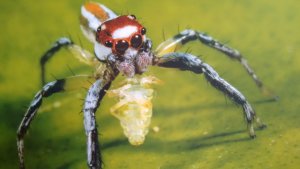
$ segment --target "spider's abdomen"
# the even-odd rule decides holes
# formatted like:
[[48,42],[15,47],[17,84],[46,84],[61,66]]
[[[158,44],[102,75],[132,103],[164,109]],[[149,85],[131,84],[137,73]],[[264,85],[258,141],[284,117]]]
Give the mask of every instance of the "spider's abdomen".
[[120,120],[121,125],[123,129],[125,136],[128,137],[129,142],[133,145],[139,145],[143,143],[145,139],[146,134],[148,133],[148,129],[150,125],[152,114],[152,102],[151,102],[153,94],[153,89],[150,88],[150,84],[159,83],[158,79],[152,76],[140,78],[133,78],[127,79],[127,84],[117,89],[107,91],[108,96],[113,97],[117,97],[120,101],[110,109],[111,113]]

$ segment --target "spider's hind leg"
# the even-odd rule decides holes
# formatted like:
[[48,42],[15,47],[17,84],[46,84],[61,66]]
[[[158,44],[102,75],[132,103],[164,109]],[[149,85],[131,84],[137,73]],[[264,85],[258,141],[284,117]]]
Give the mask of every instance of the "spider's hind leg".
[[75,90],[90,85],[90,83],[94,81],[93,77],[87,76],[74,76],[69,78],[56,80],[45,85],[35,96],[26,112],[18,129],[17,134],[17,142],[19,159],[20,165],[20,169],[24,169],[25,168],[24,161],[24,138],[32,121],[36,115],[36,114],[38,110],[42,104],[43,98],[49,97],[53,94],[65,91]]
[[197,74],[203,74],[208,82],[215,88],[223,93],[231,99],[235,103],[241,106],[243,110],[245,119],[246,119],[249,133],[250,137],[255,138],[254,123],[255,121],[261,129],[267,126],[260,122],[260,120],[257,116],[254,110],[243,94],[230,84],[219,76],[217,72],[210,66],[202,61],[197,57],[190,54],[182,53],[170,53],[156,59],[155,65],[162,67],[173,68],[177,68],[183,70],[191,71]]
[[205,63],[202,63],[201,67],[204,75],[207,81],[214,87],[218,90],[222,92],[230,98],[237,104],[241,106],[242,106],[244,113],[245,118],[247,122],[249,134],[251,138],[254,138],[255,136],[254,128],[253,123],[255,122],[257,123],[259,128],[265,128],[266,126],[267,125],[263,124],[257,116],[255,111],[250,104],[246,99],[245,96],[234,87],[226,81],[220,77],[216,71],[209,65]]

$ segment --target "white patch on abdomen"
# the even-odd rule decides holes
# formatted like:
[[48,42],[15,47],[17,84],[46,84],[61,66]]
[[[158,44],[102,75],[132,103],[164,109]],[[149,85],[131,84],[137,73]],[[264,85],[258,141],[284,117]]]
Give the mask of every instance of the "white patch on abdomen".
[[112,34],[113,39],[118,39],[127,38],[131,36],[132,34],[137,32],[138,30],[139,29],[135,26],[129,25],[130,26],[125,26],[121,28],[116,29]]

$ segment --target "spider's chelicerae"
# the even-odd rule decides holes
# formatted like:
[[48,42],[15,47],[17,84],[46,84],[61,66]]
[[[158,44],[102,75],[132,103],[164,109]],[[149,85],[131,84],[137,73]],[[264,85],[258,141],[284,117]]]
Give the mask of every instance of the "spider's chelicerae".
[[[150,39],[146,37],[146,28],[138,22],[134,15],[125,15],[119,16],[103,5],[92,2],[87,2],[81,8],[80,26],[84,34],[94,45],[94,55],[75,44],[68,38],[61,38],[41,57],[42,77],[42,82],[45,83],[45,63],[58,51],[63,47],[72,52],[78,59],[87,64],[95,67],[95,73],[92,75],[87,75],[75,76],[57,80],[46,84],[35,96],[28,109],[18,129],[17,136],[18,153],[20,162],[20,168],[24,169],[24,137],[42,102],[43,98],[48,97],[55,93],[79,89],[91,83],[93,83],[89,88],[85,101],[83,109],[84,117],[84,124],[87,140],[87,161],[89,169],[101,169],[103,165],[100,148],[98,141],[98,134],[95,115],[96,111],[99,106],[101,101],[105,94],[111,97],[117,97],[120,101],[114,106],[110,110],[120,121],[125,134],[132,145],[139,145],[143,143],[150,124],[152,113],[152,106],[151,102],[153,90],[151,88],[151,84],[159,83],[159,80],[153,76],[139,76],[147,71],[148,66],[155,66],[167,68],[174,68],[204,75],[206,79],[213,87],[222,92],[238,105],[242,107],[247,124],[250,137],[254,139],[255,135],[253,123],[257,123],[260,128],[266,126],[261,123],[254,110],[246,99],[243,94],[222,78],[218,74],[211,66],[192,54],[176,52],[180,47],[192,41],[199,41],[203,44],[208,46],[221,52],[230,58],[238,61],[246,70],[260,89],[264,88],[262,83],[242,55],[236,50],[226,45],[221,43],[210,36],[199,31],[188,29],[161,43],[156,50],[152,51],[152,43]],[[120,74],[124,75],[126,79],[121,87],[109,91],[112,81]]]

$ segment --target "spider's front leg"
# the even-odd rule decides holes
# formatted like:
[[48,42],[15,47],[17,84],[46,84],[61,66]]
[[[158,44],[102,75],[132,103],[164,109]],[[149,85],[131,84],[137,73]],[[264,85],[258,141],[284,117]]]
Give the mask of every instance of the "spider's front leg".
[[74,76],[69,78],[57,80],[49,83],[44,86],[35,96],[26,112],[18,129],[17,134],[17,142],[19,159],[20,165],[20,169],[24,169],[25,168],[24,159],[24,138],[32,121],[36,115],[38,110],[42,103],[43,99],[44,98],[48,97],[56,93],[67,91],[76,90],[80,89],[80,88],[88,86],[90,83],[94,81],[94,80],[95,79],[90,76]]
[[222,92],[237,104],[243,108],[245,118],[248,124],[248,129],[250,137],[253,138],[255,137],[254,125],[253,127],[254,120],[258,124],[260,128],[266,127],[259,119],[256,114],[252,107],[241,92],[240,92],[226,81],[220,77],[216,71],[212,67],[207,64],[203,62],[197,57],[190,54],[182,53],[170,53],[155,59],[155,65],[162,67],[173,68],[177,68],[181,70],[186,70],[191,71],[197,74],[203,73],[205,77],[210,84],[218,90]]
[[247,72],[252,78],[258,87],[261,91],[270,95],[273,95],[272,92],[265,88],[262,82],[248,63],[247,61],[239,51],[226,45],[225,44],[220,42],[214,38],[205,33],[194,30],[188,29],[186,29],[173,37],[163,42],[157,47],[156,51],[155,51],[157,56],[159,57],[171,52],[175,52],[183,46],[187,44],[189,42],[195,41],[199,41],[203,44],[223,53],[230,58],[236,60],[244,67]]
[[86,97],[84,106],[83,110],[84,114],[84,123],[87,139],[87,159],[88,165],[90,169],[102,169],[103,164],[101,156],[101,154],[98,141],[98,134],[95,115],[96,111],[99,106],[100,102],[104,96],[106,92],[110,86],[111,82],[106,82],[102,79],[98,79],[90,88]]

